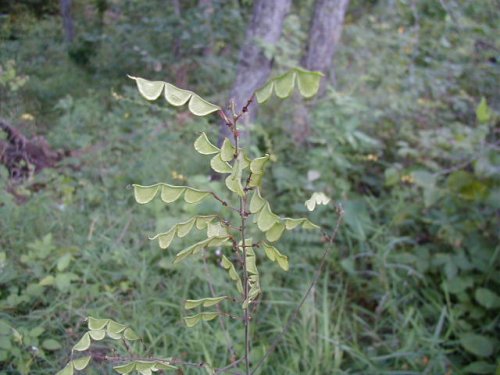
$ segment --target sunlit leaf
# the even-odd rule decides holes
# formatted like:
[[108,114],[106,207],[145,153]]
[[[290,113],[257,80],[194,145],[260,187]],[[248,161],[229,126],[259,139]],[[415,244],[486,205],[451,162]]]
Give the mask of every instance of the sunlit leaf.
[[193,94],[189,103],[189,110],[195,115],[200,116],[204,116],[216,111],[220,109],[220,107],[208,102],[197,95]]
[[219,303],[227,298],[226,296],[221,296],[223,297],[217,297],[200,299],[196,300],[186,300],[185,303],[184,308],[187,309],[192,309],[198,307],[198,306],[209,307],[213,306]]
[[296,74],[294,70],[291,70],[286,73],[280,77],[275,80],[275,87],[274,85],[276,96],[282,99],[287,98],[291,93],[294,87]]
[[289,270],[289,266],[288,257],[279,252],[275,247],[264,242],[263,245],[266,255],[272,262],[277,261],[279,266],[284,270],[287,271]]
[[230,173],[232,172],[232,168],[230,164],[222,160],[221,155],[220,153],[211,158],[210,165],[213,170],[219,173]]
[[110,332],[117,334],[123,332],[127,327],[124,325],[116,322],[112,320],[110,320],[107,326],[107,331]]
[[114,370],[120,374],[128,374],[135,370],[136,364],[133,362],[130,363],[118,366],[113,367]]
[[186,188],[185,194],[184,195],[184,199],[187,203],[191,203],[192,204],[197,203],[204,199],[206,197],[210,195],[210,193],[208,192],[195,189],[191,188]]
[[91,359],[91,356],[86,356],[75,359],[72,362],[74,369],[81,371],[87,367]]
[[254,173],[250,175],[250,180],[248,186],[251,187],[260,187],[262,184],[264,174],[263,173],[257,174]]
[[323,192],[314,192],[309,200],[305,201],[305,205],[306,207],[309,211],[313,211],[315,209],[316,205],[326,205],[330,202],[330,198],[326,196]]
[[171,84],[165,82],[165,98],[171,105],[176,106],[180,106],[186,104],[191,97],[193,93],[191,91],[185,90],[178,88]]
[[56,373],[58,374],[55,375],[73,375],[74,371],[72,362],[69,362],[63,369]]
[[221,158],[222,160],[227,162],[233,160],[235,151],[234,147],[228,138],[225,138],[221,147]]
[[264,172],[264,168],[270,158],[269,154],[265,155],[267,156],[257,158],[251,161],[250,166],[251,173],[260,174]]
[[279,221],[279,217],[271,211],[270,207],[269,202],[266,201],[259,214],[257,220],[257,225],[260,230],[264,232],[268,231],[273,225]]
[[157,184],[149,186],[143,186],[135,184],[133,184],[135,201],[136,200],[138,204],[144,204],[148,203],[153,200],[157,193],[159,188],[159,184]]
[[197,216],[196,219],[196,228],[200,230],[206,228],[208,224],[216,218],[216,215],[206,215],[204,216]]
[[102,330],[92,330],[88,332],[91,338],[96,341],[99,341],[105,338],[106,332],[103,328]]
[[197,315],[184,317],[184,321],[187,327],[193,327],[201,321],[201,315],[199,314],[195,314]]
[[237,159],[234,163],[231,174],[225,179],[225,183],[227,188],[231,191],[237,194],[241,197],[245,195],[241,181],[242,172],[240,159]]
[[243,294],[243,288],[241,280],[232,262],[224,255],[222,257],[221,263],[222,267],[228,270],[229,276],[232,280],[236,282],[237,289],[239,293]]
[[209,223],[207,226],[207,237],[211,238],[212,237],[218,237],[227,236],[228,234],[227,230],[221,223],[217,222],[218,223]]
[[267,82],[264,86],[255,92],[256,97],[258,103],[262,103],[268,100],[272,94],[274,86],[274,80],[270,80],[272,81]]
[[267,202],[261,197],[259,189],[258,188],[254,190],[254,191],[250,201],[249,208],[250,212],[254,214],[260,211],[265,204]]
[[[177,236],[180,238],[184,237],[190,232],[193,227],[195,222],[195,218],[191,218],[185,222],[177,224]],[[189,191],[188,189],[186,192],[186,194],[188,190]]]
[[158,239],[160,248],[163,249],[167,249],[171,243],[176,234],[177,228],[178,227],[173,227],[168,231],[164,233],[157,234],[156,236],[150,238],[150,240],[153,240]]
[[302,228],[305,229],[320,229],[320,226],[319,226],[315,224],[309,220],[308,219],[304,219],[303,221]]
[[146,80],[142,78],[137,77],[133,77],[129,75],[129,78],[134,79],[136,82],[138,89],[142,96],[148,100],[154,100],[158,98],[161,94],[164,87],[165,83],[161,81],[152,81]]
[[73,346],[73,350],[78,351],[83,351],[88,350],[91,344],[91,341],[89,333],[85,333],[82,337],[78,343]]
[[256,265],[256,258],[255,253],[251,247],[247,247],[246,250],[246,267],[247,271],[251,274],[258,274],[258,271]]
[[285,218],[284,221],[286,229],[287,230],[291,230],[302,224],[304,221],[304,219],[297,219],[289,218]]
[[152,361],[146,361],[136,360],[135,363],[136,365],[135,370],[139,372],[144,375],[149,374],[152,372],[150,371],[154,366],[155,363]]
[[177,200],[185,190],[185,188],[184,187],[174,186],[166,184],[163,184],[161,188],[161,200],[165,203],[171,203]]
[[116,340],[120,340],[122,339],[122,335],[119,333],[111,332],[108,330],[107,329],[106,333],[109,338]]
[[320,85],[321,78],[323,77],[323,74],[319,72],[308,71],[298,68],[296,69],[297,75],[297,79],[298,87],[299,91],[303,97],[308,98],[314,96],[318,92]]
[[105,328],[109,321],[109,319],[97,319],[92,317],[88,317],[88,328],[91,330],[101,330]]
[[491,110],[488,105],[486,99],[482,97],[479,105],[477,106],[476,111],[476,116],[479,123],[486,123],[490,121],[491,115]]
[[280,239],[285,229],[285,225],[279,222],[273,225],[265,234],[267,240],[271,242],[274,242]]
[[168,362],[164,362],[156,361],[154,367],[157,370],[177,370],[177,367],[169,364]]
[[127,328],[123,333],[124,338],[127,340],[132,341],[139,340],[140,338],[135,332],[135,331],[130,328]]
[[194,145],[195,150],[201,154],[206,155],[214,154],[219,153],[220,149],[211,143],[208,138],[206,134],[204,132],[195,140]]

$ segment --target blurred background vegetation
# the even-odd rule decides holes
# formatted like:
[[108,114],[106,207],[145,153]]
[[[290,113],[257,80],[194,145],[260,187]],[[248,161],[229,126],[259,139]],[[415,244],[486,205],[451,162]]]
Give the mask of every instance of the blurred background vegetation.
[[[305,216],[304,202],[313,191],[323,191],[344,206],[346,217],[325,274],[302,309],[298,320],[261,372],[270,374],[499,374],[500,317],[500,156],[499,151],[500,5],[497,0],[351,0],[346,11],[342,34],[323,96],[309,105],[310,134],[298,147],[290,133],[296,118],[290,104],[276,99],[261,108],[250,132],[255,154],[271,153],[275,162],[269,168],[265,192],[279,214]],[[214,103],[227,103],[235,79],[240,51],[257,0],[166,1],[112,0],[74,0],[65,21],[59,0],[1,1],[0,6],[0,117],[29,140],[38,140],[58,155],[58,163],[49,169],[21,164],[22,177],[5,166],[6,153],[0,154],[0,267],[0,372],[7,374],[49,374],[63,367],[82,331],[82,318],[89,315],[112,318],[132,326],[144,339],[145,355],[170,356],[222,365],[228,361],[224,338],[216,324],[205,324],[189,330],[182,325],[181,301],[208,294],[202,265],[196,262],[173,267],[171,253],[162,252],[146,237],[194,213],[189,204],[136,206],[129,184],[164,182],[219,188],[203,158],[192,154],[192,142],[200,130],[217,137],[219,124],[215,116],[202,120],[160,102],[148,103],[141,98],[126,74],[167,81],[192,90]],[[279,247],[290,257],[291,270],[286,274],[262,259],[264,294],[255,331],[254,360],[261,356],[308,286],[324,245],[314,233],[287,233]],[[313,17],[314,0],[294,0],[287,12],[279,42],[273,45],[261,43],[275,74],[301,63]],[[337,215],[325,207],[311,217],[323,226],[332,229]],[[88,373],[112,373],[104,363]],[[214,272],[216,286],[224,286],[225,279]]]

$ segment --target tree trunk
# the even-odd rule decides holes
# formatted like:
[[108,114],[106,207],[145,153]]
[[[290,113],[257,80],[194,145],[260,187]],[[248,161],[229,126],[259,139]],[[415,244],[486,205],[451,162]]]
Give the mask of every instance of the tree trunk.
[[[275,45],[278,41],[280,37],[285,17],[290,8],[291,0],[255,0],[252,19],[247,29],[245,40],[240,52],[236,79],[231,94],[231,100],[234,101],[236,111],[240,111],[251,97],[255,90],[265,83],[268,78],[271,71],[272,61],[264,55],[262,48],[258,45],[262,42],[267,45]],[[225,124],[221,124],[220,138],[227,137],[233,139]],[[244,124],[254,117],[255,108],[250,107],[249,112],[243,120]],[[242,140],[247,137],[247,132],[242,129]]]
[[[309,70],[316,70],[325,73],[326,77],[322,82],[319,93],[319,97],[325,92],[326,83],[330,80],[334,81],[334,74],[332,70],[332,63],[337,46],[340,39],[343,26],[344,17],[348,7],[349,0],[316,0],[314,12],[310,26],[307,48],[301,62],[303,67]],[[310,133],[310,118],[308,110],[305,104],[299,103],[295,115],[295,122],[292,128],[293,139],[299,144],[303,144],[307,139]]]
[[71,4],[72,0],[60,0],[60,7],[63,24],[64,33],[65,35],[65,39],[68,44],[71,44],[73,41],[75,33],[73,20],[71,14]]

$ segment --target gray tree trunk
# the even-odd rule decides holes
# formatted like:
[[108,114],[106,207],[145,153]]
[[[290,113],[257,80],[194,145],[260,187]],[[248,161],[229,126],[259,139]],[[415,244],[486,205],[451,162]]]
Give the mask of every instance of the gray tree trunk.
[[65,39],[68,44],[72,43],[75,35],[73,19],[71,15],[71,6],[72,0],[60,0],[60,9],[63,23],[63,27],[65,36]]
[[[322,81],[319,94],[320,96],[324,93],[326,84],[330,80],[334,81],[334,74],[332,70],[333,64],[332,64],[336,49],[341,36],[345,14],[348,8],[349,0],[316,0],[315,4],[314,13],[311,21],[307,46],[306,51],[301,62],[303,67],[309,70],[322,71],[326,76]],[[310,119],[308,108],[303,104],[298,104],[295,114],[295,119],[292,129],[292,134],[296,143],[303,144],[307,139],[310,133]]]
[[[272,61],[265,56],[260,44],[275,45],[279,40],[282,30],[284,19],[290,8],[292,0],[255,0],[252,19],[247,28],[245,40],[240,52],[236,79],[230,97],[234,101],[236,110],[238,113],[258,88],[265,83],[268,78],[271,71]],[[243,120],[243,125],[249,122],[254,115],[255,111],[255,106],[251,106],[248,113]],[[233,139],[225,124],[221,124],[220,138],[227,137]],[[241,134],[243,139],[247,137],[247,132],[243,130]]]

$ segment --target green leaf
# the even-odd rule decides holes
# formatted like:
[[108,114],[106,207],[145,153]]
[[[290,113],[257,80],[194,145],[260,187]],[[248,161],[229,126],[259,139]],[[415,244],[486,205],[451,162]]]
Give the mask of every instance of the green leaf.
[[130,363],[118,366],[113,367],[114,370],[120,374],[128,374],[133,371],[135,370],[136,364],[133,362]]
[[92,317],[88,317],[88,328],[91,330],[100,330],[104,329],[107,324],[109,323],[109,319],[97,319]]
[[258,188],[256,188],[253,193],[251,200],[250,199],[249,209],[252,214],[258,213],[264,206],[266,202],[261,196]]
[[83,351],[88,350],[91,344],[91,341],[89,333],[85,333],[77,344],[73,346],[73,350],[78,351]]
[[217,111],[221,108],[220,107],[208,102],[197,95],[193,94],[189,103],[189,110],[195,115],[200,116],[204,116],[216,111]]
[[145,372],[149,374],[152,372],[150,371],[148,372],[147,370],[151,370],[154,366],[155,363],[151,361],[143,361],[137,360],[135,361],[136,365],[136,371],[141,372],[139,373],[144,374]]
[[230,173],[232,172],[232,168],[230,164],[222,160],[221,155],[220,153],[211,158],[210,165],[213,170],[219,173]]
[[191,218],[185,222],[177,224],[177,235],[179,238],[183,238],[184,237],[190,232],[193,227],[195,222],[195,218]]
[[74,368],[79,371],[84,370],[88,365],[91,359],[91,356],[85,356],[77,359],[74,359],[72,362]]
[[280,239],[285,229],[285,225],[279,222],[273,225],[267,232],[265,232],[266,239],[271,242],[274,242]]
[[269,202],[266,201],[259,214],[257,220],[257,225],[260,230],[264,232],[267,232],[275,223],[279,222],[279,217],[271,211],[270,207]]
[[494,345],[493,340],[488,337],[481,335],[473,333],[468,333],[460,336],[460,342],[463,347],[469,352],[479,357],[488,357],[493,354],[494,349]]
[[56,373],[58,374],[55,375],[73,375],[74,371],[73,370],[73,366],[72,362],[69,362],[63,369]]
[[184,308],[187,309],[192,309],[197,307],[201,305],[204,307],[210,307],[215,305],[228,298],[225,296],[221,296],[223,297],[203,298],[205,299],[193,300],[186,300],[185,303]]
[[107,331],[113,333],[118,334],[124,331],[127,327],[127,326],[116,322],[112,320],[110,320],[107,326]]
[[167,102],[174,106],[181,106],[187,103],[187,102],[191,97],[193,93],[190,91],[181,89],[169,83],[165,83],[165,98]]
[[285,218],[284,221],[286,230],[292,230],[296,228],[297,226],[301,225],[304,221],[304,219]]
[[250,165],[250,169],[252,173],[258,174],[262,174],[264,172],[264,168],[267,163],[270,159],[270,155],[266,153],[266,156],[257,158],[251,161]]
[[314,192],[309,200],[308,199],[305,203],[306,208],[310,211],[312,211],[315,209],[316,205],[326,205],[330,202],[330,198],[325,195],[324,193],[320,192]]
[[234,147],[228,138],[225,138],[221,147],[221,151],[220,155],[222,160],[228,162],[234,159],[235,148]]
[[491,117],[491,110],[488,105],[486,100],[483,96],[482,98],[479,105],[477,106],[476,111],[476,116],[479,123],[486,123],[490,121]]
[[173,227],[168,231],[164,233],[157,234],[157,235],[148,239],[153,240],[158,239],[160,248],[163,249],[167,249],[171,243],[176,234],[177,228],[178,227]]
[[161,81],[151,81],[138,77],[134,77],[129,75],[128,77],[136,81],[137,87],[141,95],[148,100],[156,100],[161,94],[164,87],[165,83]]
[[161,188],[161,200],[165,203],[171,203],[177,200],[185,190],[185,188],[184,187],[168,185],[169,184],[163,184]]
[[124,338],[127,340],[132,341],[139,340],[140,338],[135,332],[135,331],[130,328],[127,328],[123,333]]
[[207,227],[207,237],[211,238],[212,237],[221,237],[226,236],[228,235],[227,228],[223,227],[221,223],[217,222],[218,223],[209,223]]
[[256,97],[258,103],[262,103],[268,100],[272,94],[272,93],[274,86],[274,80],[270,80],[272,81],[267,82],[264,86],[255,92]]
[[91,338],[96,341],[99,341],[105,338],[106,334],[106,332],[103,328],[103,330],[92,330],[88,332]]
[[201,154],[206,155],[214,154],[219,153],[220,149],[211,143],[208,138],[206,134],[203,132],[196,140],[194,144],[194,146],[195,150]]
[[231,191],[237,194],[241,197],[245,195],[241,181],[242,172],[241,163],[239,157],[234,163],[232,170],[232,172],[225,180],[226,187]]
[[214,220],[217,216],[215,215],[207,215],[203,216],[197,216],[196,219],[196,228],[200,230],[206,228],[210,222]]
[[309,220],[307,219],[303,219],[302,229],[320,229],[320,226],[317,225],[313,223]]
[[298,87],[299,91],[303,97],[307,98],[311,98],[312,96],[316,95],[318,91],[320,86],[320,82],[323,75],[321,72],[316,72],[308,71],[298,68],[296,69],[297,75],[297,79]]
[[[200,246],[200,243],[196,243],[196,244],[190,246],[182,250],[178,253],[177,253],[173,263],[174,264],[178,263],[182,261],[188,257],[194,254],[195,250]],[[204,243],[205,243],[205,241],[201,241]]]
[[184,195],[184,200],[188,203],[194,204],[199,202],[209,195],[210,195],[210,192],[203,191],[191,188],[186,188],[186,191]]
[[275,84],[274,89],[275,87],[275,93],[279,98],[284,99],[290,96],[295,84],[296,72],[291,70],[281,76],[276,78]]
[[57,264],[57,270],[60,272],[65,270],[70,264],[72,259],[73,259],[71,254],[69,253],[67,253],[58,259]]
[[275,248],[275,247],[264,242],[263,245],[266,255],[272,262],[277,261],[279,266],[285,271],[289,271],[289,266],[288,257],[284,255]]
[[146,204],[153,200],[157,193],[159,188],[159,184],[157,184],[149,186],[143,186],[135,184],[133,184],[134,190],[134,196],[137,203],[142,204]]
[[184,317],[184,320],[187,327],[193,327],[201,321],[201,315],[199,314],[195,314],[197,315]]
[[122,339],[122,335],[119,333],[112,332],[107,329],[106,333],[108,337],[114,340],[120,340]]
[[500,307],[500,298],[496,293],[489,289],[483,288],[479,288],[475,290],[475,298],[478,303],[488,309],[496,309]]
[[246,250],[246,268],[248,273],[253,274],[258,274],[258,271],[256,265],[256,258],[255,253],[251,247],[247,247]]
[[62,348],[62,345],[57,341],[53,339],[47,339],[42,342],[42,348],[50,351],[54,351],[58,350]]
[[221,263],[222,267],[228,270],[229,276],[232,280],[236,282],[237,289],[240,294],[243,294],[243,288],[241,280],[232,262],[224,255],[222,255],[222,259]]
[[167,362],[163,362],[157,361],[156,360],[154,368],[157,370],[177,370],[177,367],[171,365]]
[[478,361],[471,363],[461,369],[464,373],[481,374],[493,374],[495,373],[496,365],[482,361]]

